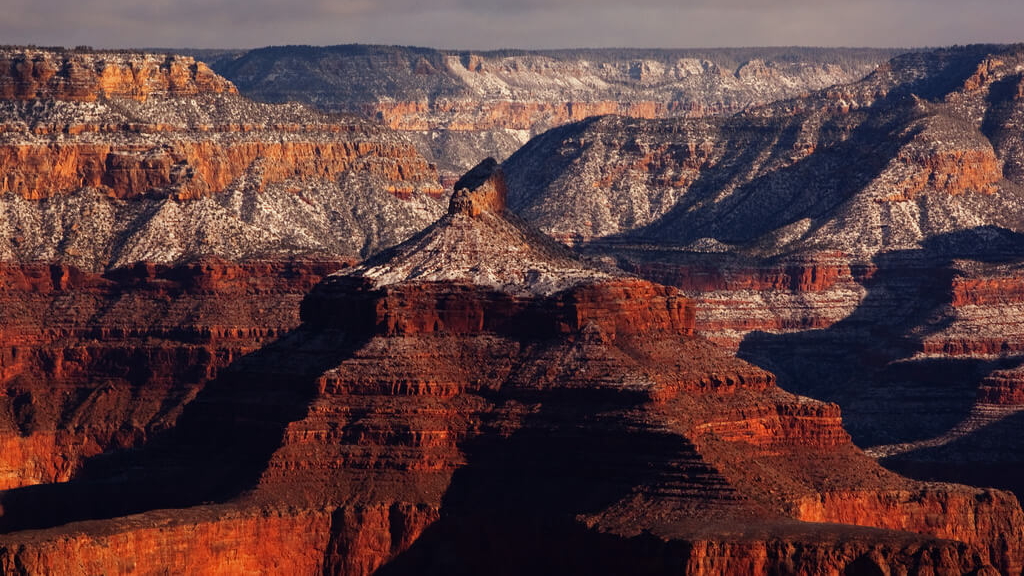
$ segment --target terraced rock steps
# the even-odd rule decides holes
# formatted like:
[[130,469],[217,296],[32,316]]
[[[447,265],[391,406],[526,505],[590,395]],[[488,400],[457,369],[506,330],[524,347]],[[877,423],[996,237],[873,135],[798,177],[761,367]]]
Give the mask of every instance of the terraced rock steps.
[[510,204],[522,217],[554,237],[654,281],[676,286],[696,302],[697,333],[741,351],[741,356],[777,374],[784,389],[841,404],[856,444],[888,454],[887,446],[950,441],[889,457],[888,463],[923,479],[968,481],[1023,492],[1020,433],[1015,432],[1024,320],[1020,297],[1024,194],[1020,130],[1024,105],[1024,53],[1019,46],[970,46],[901,55],[862,80],[749,110],[729,118],[647,120],[605,116],[556,129],[535,138],[503,164],[509,176]]
[[148,571],[169,566],[186,571],[272,570],[293,573],[371,574],[478,573],[518,574],[580,569],[640,574],[772,571],[929,570],[942,574],[998,570],[1018,574],[1024,515],[1010,494],[951,485],[916,483],[886,471],[849,443],[836,406],[782,392],[771,375],[696,336],[692,303],[677,291],[575,258],[506,212],[502,174],[491,161],[464,179],[445,216],[409,241],[319,283],[302,302],[302,325],[225,367],[184,409],[174,428],[134,449],[90,460],[70,482],[1,492],[0,567],[14,573],[54,570],[97,572]]

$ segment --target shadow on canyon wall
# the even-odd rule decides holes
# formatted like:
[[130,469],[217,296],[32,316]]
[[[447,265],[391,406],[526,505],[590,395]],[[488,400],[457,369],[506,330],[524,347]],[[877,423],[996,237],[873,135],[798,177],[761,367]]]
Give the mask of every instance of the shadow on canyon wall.
[[[848,118],[830,120],[818,129],[820,140],[812,154],[798,160],[792,157],[807,129],[805,117],[777,118],[754,123],[746,119],[727,119],[723,128],[734,137],[722,158],[712,166],[704,168],[675,206],[650,224],[605,240],[668,241],[682,245],[707,237],[731,244],[746,244],[800,221],[809,220],[811,230],[817,229],[834,217],[838,208],[876,180],[902,147],[915,138],[921,128],[906,130],[909,115],[919,114],[906,101],[882,101],[868,110],[855,126],[850,127]],[[723,198],[722,191],[731,188],[731,192]]]
[[[601,517],[603,523],[645,526],[676,522],[682,516],[701,517],[706,524],[716,509],[721,516],[746,509],[724,478],[698,454],[694,446],[681,436],[631,425],[622,413],[647,400],[642,396],[582,388],[529,392],[528,402],[540,402],[541,409],[525,420],[521,429],[507,437],[486,433],[461,445],[467,464],[455,471],[441,503],[440,518],[426,529],[413,545],[376,572],[377,576],[496,574],[659,574],[684,570],[690,543],[664,540],[644,530],[631,539],[589,528],[587,518]],[[492,402],[517,401],[515,391],[506,390]],[[616,503],[625,500],[630,503],[617,512]]]
[[360,346],[360,341],[337,332],[314,331],[303,326],[274,342],[235,361],[204,388],[185,408],[175,427],[156,435],[143,446],[102,454],[87,460],[80,471],[67,483],[37,485],[0,492],[0,532],[46,528],[76,521],[118,517],[160,508],[181,508],[207,503],[225,502],[254,487],[289,423],[303,417],[316,391],[316,378]]
[[[927,440],[943,434],[965,419],[974,406],[980,381],[994,370],[1013,368],[1024,363],[1024,356],[1007,352],[995,357],[916,356],[927,337],[941,332],[955,321],[951,285],[958,272],[954,261],[1010,265],[1024,263],[1024,234],[988,226],[940,235],[925,241],[921,249],[882,253],[872,261],[877,270],[865,277],[866,297],[850,316],[825,329],[786,334],[751,333],[742,341],[738,356],[775,373],[781,387],[791,392],[838,403],[842,407],[844,423],[856,443],[862,447]],[[1013,487],[998,476],[1012,464],[990,466],[989,474],[965,474],[966,468],[952,464],[964,460],[964,454],[999,441],[1006,447],[1018,445],[1019,432],[1001,422],[982,429],[939,450],[917,451],[922,458],[929,454],[936,465],[914,466],[915,454],[901,455],[897,469],[919,478],[967,481],[984,485]],[[1010,457],[1020,469],[1022,457]],[[1004,454],[993,462],[1008,461]]]
[[1019,412],[991,424],[976,432],[941,446],[922,448],[879,460],[883,465],[903,475],[922,480],[956,482],[979,486],[987,486],[1013,491],[1019,499],[1024,500],[1024,433],[1024,413]]

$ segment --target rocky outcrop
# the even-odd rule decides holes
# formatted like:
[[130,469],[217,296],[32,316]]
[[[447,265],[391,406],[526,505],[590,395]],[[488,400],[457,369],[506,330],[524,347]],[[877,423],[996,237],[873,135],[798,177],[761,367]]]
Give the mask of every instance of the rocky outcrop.
[[[1011,496],[997,491],[909,481],[884,470],[850,443],[836,406],[781,391],[774,376],[691,334],[695,324],[691,305],[679,292],[575,257],[504,210],[505,184],[495,162],[488,162],[459,182],[447,214],[417,236],[359,265],[328,276],[303,300],[302,325],[223,368],[184,409],[171,430],[131,450],[89,460],[68,483],[0,492],[0,564],[18,573],[66,567],[65,556],[78,553],[91,571],[118,571],[129,556],[136,571],[153,571],[173,549],[175,567],[205,569],[222,553],[230,566],[308,573],[548,573],[582,567],[598,572],[736,574],[752,571],[845,571],[1020,572],[1024,514]],[[231,547],[182,543],[181,530],[186,523]],[[278,545],[296,547],[280,558],[272,553]],[[170,521],[161,509],[178,508]]]
[[951,151],[915,158],[902,155],[897,159],[912,167],[911,175],[905,180],[892,186],[897,190],[882,200],[889,202],[911,201],[924,190],[934,190],[940,193],[955,195],[972,192],[979,193],[996,194],[999,190],[998,184],[1002,178],[1002,167],[993,150],[984,150]]
[[979,385],[978,396],[978,402],[1000,406],[1019,407],[1024,406],[1024,370],[1018,367],[1013,369],[996,370],[986,375]]
[[152,96],[192,96],[211,93],[237,93],[235,87],[228,81],[215,73],[204,63],[187,56],[147,54],[130,52],[99,52],[10,47],[0,48],[0,100],[58,100],[90,102],[105,98],[127,98],[143,101]]

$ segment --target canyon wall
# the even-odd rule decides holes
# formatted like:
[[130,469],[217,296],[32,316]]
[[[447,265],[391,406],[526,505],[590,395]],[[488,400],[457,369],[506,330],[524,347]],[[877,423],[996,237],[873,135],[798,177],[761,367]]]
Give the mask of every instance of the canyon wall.
[[776,373],[786,390],[841,404],[854,441],[895,468],[925,479],[957,479],[1021,491],[1018,433],[1011,430],[1017,420],[1022,316],[1018,292],[1024,200],[1020,167],[1021,86],[1024,63],[1019,47],[976,46],[902,55],[860,81],[746,111],[730,118],[649,120],[606,117],[557,128],[534,139],[503,164],[509,174],[510,206],[550,235],[598,257],[612,257],[626,270],[676,287],[695,300],[696,332],[739,351],[740,356]]
[[[694,335],[693,306],[678,292],[575,257],[504,210],[500,172],[486,178],[466,177],[443,218],[406,243],[320,281],[301,304],[302,325],[223,368],[183,410],[173,429],[132,449],[89,460],[69,482],[0,492],[0,565],[18,574],[66,567],[69,555],[94,572],[128,571],[153,573],[170,566],[217,572],[244,568],[344,574],[543,573],[580,569],[637,573],[737,574],[755,572],[929,571],[938,574],[1020,572],[1024,516],[1014,497],[998,491],[910,481],[885,470],[850,443],[837,406],[782,391],[771,374]],[[184,528],[228,547],[181,537]]]
[[508,157],[531,137],[551,128],[591,116],[610,114],[648,118],[730,115],[751,107],[862,78],[897,52],[889,50],[769,48],[691,50],[582,49],[578,50],[469,52],[390,46],[347,45],[322,47],[296,46],[263,48],[245,52],[195,53],[238,86],[243,94],[266,102],[305,102],[326,111],[356,113],[378,121],[413,138],[420,151],[436,163],[449,183],[486,156]]
[[181,97],[210,93],[237,93],[237,89],[229,81],[213,72],[206,64],[187,56],[145,54],[128,51],[92,53],[87,51],[60,51],[41,49],[22,49],[14,47],[0,47],[0,98],[7,100],[26,100],[44,99],[91,102],[104,98],[127,98],[143,101],[153,95]]
[[2,429],[0,433],[0,484],[4,489],[35,484],[68,481],[79,471],[84,460],[104,452],[143,444],[152,436],[173,427],[182,410],[220,370],[299,325],[299,304],[305,293],[325,275],[352,263],[344,261],[269,261],[240,264],[217,260],[206,260],[177,267],[145,263],[100,274],[58,264],[3,264],[0,268],[0,365]]
[[298,105],[264,105],[240,97],[230,83],[189,58],[138,53],[65,51],[5,48],[1,55],[12,63],[0,69],[0,86],[8,87],[9,98],[0,101],[0,209],[6,216],[0,224],[0,260],[60,262],[92,271],[144,262],[174,264],[205,255],[234,261],[302,256],[358,258],[402,240],[440,216],[444,207],[434,200],[442,193],[435,170],[406,139],[378,125],[352,117],[327,116]]

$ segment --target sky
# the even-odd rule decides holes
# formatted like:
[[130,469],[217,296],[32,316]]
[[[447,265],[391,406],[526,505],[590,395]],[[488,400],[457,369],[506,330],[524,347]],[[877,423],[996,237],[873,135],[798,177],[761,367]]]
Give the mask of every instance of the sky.
[[1024,41],[1024,2],[1013,0],[729,0],[391,0],[0,0],[0,44],[55,46],[89,45],[98,48],[251,48],[269,45],[300,44],[325,45],[355,43],[395,44],[460,49],[608,47],[847,46],[910,47],[978,43],[1006,43]]

